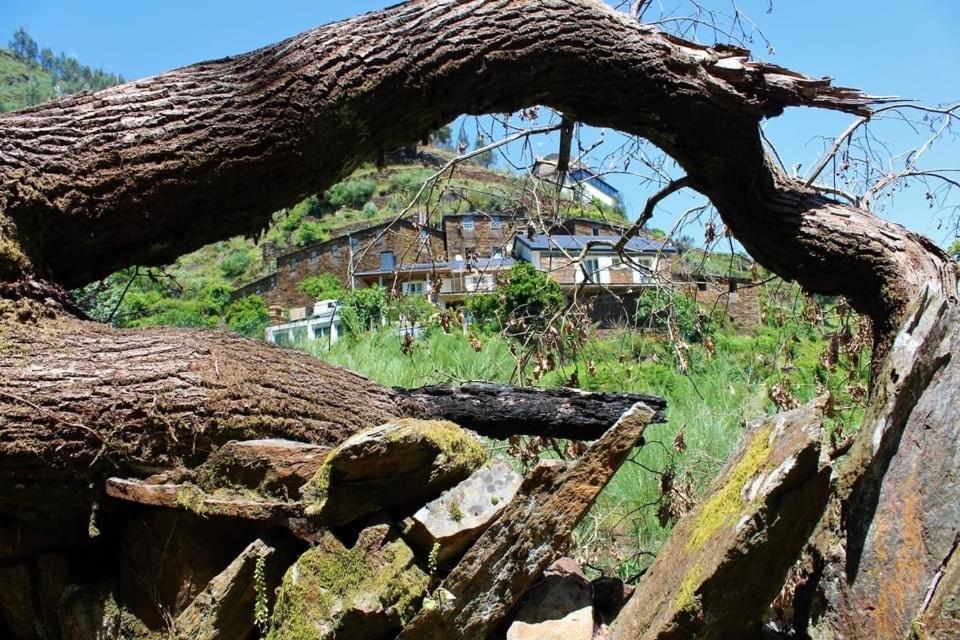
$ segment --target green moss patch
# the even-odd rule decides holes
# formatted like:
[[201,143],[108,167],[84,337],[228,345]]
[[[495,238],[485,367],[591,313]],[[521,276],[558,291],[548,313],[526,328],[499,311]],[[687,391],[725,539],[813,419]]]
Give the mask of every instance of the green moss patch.
[[367,610],[371,601],[379,602],[382,612],[362,615],[393,617],[402,625],[412,617],[428,586],[429,578],[415,565],[413,552],[400,540],[389,543],[376,553],[368,554],[361,548],[346,549],[329,537],[319,546],[308,550],[286,574],[279,592],[268,638],[272,640],[319,640],[333,637],[345,615],[362,604]]
[[390,434],[388,440],[395,441],[408,438],[425,439],[431,443],[445,459],[440,462],[450,466],[472,471],[484,464],[488,456],[486,451],[478,439],[453,422],[437,420],[421,420],[410,418],[404,418],[396,422],[401,427]]

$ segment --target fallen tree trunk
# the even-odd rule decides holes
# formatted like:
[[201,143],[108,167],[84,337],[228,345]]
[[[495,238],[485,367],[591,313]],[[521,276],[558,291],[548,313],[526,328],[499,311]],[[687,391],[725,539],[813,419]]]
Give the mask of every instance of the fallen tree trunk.
[[450,420],[488,437],[505,438],[514,435],[532,435],[580,440],[594,440],[601,437],[628,409],[638,402],[642,402],[655,411],[652,422],[665,422],[665,399],[645,394],[619,393],[592,393],[574,389],[552,389],[520,388],[507,385],[477,383],[460,385],[433,385],[410,390],[393,389],[399,396],[404,409],[410,416]]
[[454,632],[460,640],[485,640],[562,550],[573,530],[587,513],[601,491],[639,440],[655,413],[643,404],[637,404],[630,410],[570,468],[557,477],[545,480],[538,475],[527,479],[498,519],[479,539],[444,580],[435,596],[436,606],[424,608],[404,630],[397,640],[446,640]]

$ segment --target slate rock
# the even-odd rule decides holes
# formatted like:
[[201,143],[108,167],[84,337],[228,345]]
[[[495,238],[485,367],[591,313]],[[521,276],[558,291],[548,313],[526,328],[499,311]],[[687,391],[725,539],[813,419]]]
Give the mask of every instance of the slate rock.
[[282,439],[259,439],[227,442],[214,453],[198,470],[198,482],[206,492],[226,487],[233,488],[241,487],[255,491],[262,495],[291,500],[300,499],[299,489],[318,471],[330,451],[330,447]]
[[164,630],[170,618],[179,615],[206,586],[208,582],[225,569],[259,533],[255,524],[242,520],[200,516],[189,512],[166,509],[148,509],[127,519],[120,543],[120,582],[118,591],[130,612],[152,630]]
[[408,520],[409,526],[406,536],[424,556],[430,555],[439,566],[447,566],[464,552],[499,515],[512,499],[523,479],[506,461],[501,459],[482,467],[468,478],[419,510]]
[[[252,543],[222,572],[213,578],[194,600],[176,619],[174,625],[174,637],[195,640],[230,640],[248,638],[256,631],[255,615],[258,600],[265,609],[268,605],[268,593],[273,589],[267,582],[267,563],[275,555],[275,550],[259,539]],[[258,563],[262,570],[260,577],[256,576]]]
[[594,607],[599,618],[605,622],[614,620],[624,605],[629,599],[635,589],[616,577],[605,576],[597,578],[592,581]]
[[683,638],[710,640],[757,637],[769,605],[781,590],[790,567],[797,561],[811,531],[823,514],[829,494],[830,466],[826,451],[822,451],[824,398],[797,409],[772,416],[749,428],[739,451],[732,457],[702,502],[679,522],[614,623],[614,640],[677,640]]
[[506,636],[506,640],[593,640],[595,628],[591,585],[575,562],[569,559],[561,559],[559,567],[556,563],[545,571],[544,579],[533,588],[520,605]]
[[366,515],[399,505],[421,504],[465,479],[486,461],[487,455],[478,438],[451,422],[408,419],[400,419],[367,430],[350,437],[328,455],[327,459],[314,476],[302,489],[307,514],[320,516],[324,522],[334,526],[350,523]]

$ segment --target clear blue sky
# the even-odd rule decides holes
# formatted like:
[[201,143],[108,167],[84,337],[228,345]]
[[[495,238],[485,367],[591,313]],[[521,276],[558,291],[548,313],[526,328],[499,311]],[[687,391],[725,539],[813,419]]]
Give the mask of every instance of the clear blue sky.
[[[190,0],[0,0],[0,38],[7,39],[17,26],[25,26],[41,44],[73,55],[86,65],[99,66],[134,80],[202,60],[245,52],[330,21],[394,4],[372,0],[349,2],[326,0]],[[773,13],[766,14],[767,0],[742,0],[739,5],[761,26],[777,51],[771,56],[760,41],[753,46],[756,56],[814,75],[831,75],[837,83],[855,86],[872,93],[915,98],[931,104],[960,100],[960,3],[955,0],[921,0],[910,3],[888,0],[774,0]],[[793,110],[766,125],[767,135],[775,142],[788,166],[801,161],[806,168],[813,164],[822,145],[816,135],[837,135],[850,121],[849,117],[809,110]],[[897,197],[887,215],[942,242],[950,239],[923,202],[919,188]],[[960,144],[955,138],[930,152],[927,167],[960,166]],[[641,208],[646,194],[623,176],[611,179],[624,192],[632,209]],[[882,131],[894,148],[910,148],[914,141],[903,127]],[[668,227],[670,212],[684,208],[688,199],[678,194],[653,223]],[[714,0],[710,5],[729,7],[729,0]]]

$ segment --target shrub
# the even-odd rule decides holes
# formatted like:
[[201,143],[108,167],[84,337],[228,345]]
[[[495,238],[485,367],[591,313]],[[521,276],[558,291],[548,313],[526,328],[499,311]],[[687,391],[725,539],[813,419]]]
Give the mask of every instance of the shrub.
[[293,237],[294,241],[300,248],[314,243],[323,240],[327,234],[319,223],[305,219],[296,230]]
[[682,293],[661,288],[645,290],[638,299],[635,314],[635,322],[642,329],[667,330],[670,326],[686,341],[700,341],[705,336],[715,332],[718,324],[714,318],[703,311],[695,301]]
[[405,321],[408,325],[413,326],[419,325],[424,323],[437,313],[437,307],[432,303],[423,295],[411,295],[399,298],[393,306],[391,310],[396,319]]
[[248,269],[252,266],[255,260],[250,251],[246,250],[235,250],[227,255],[219,264],[219,268],[225,277],[233,279],[238,278],[246,273]]
[[227,326],[232,330],[248,337],[262,338],[269,319],[269,310],[265,302],[260,296],[251,295],[236,301],[228,306],[225,311]]
[[299,284],[299,290],[306,295],[316,300],[333,299],[339,299],[343,294],[343,287],[341,281],[336,275],[329,273],[324,273],[319,275],[306,278]]
[[351,207],[357,209],[361,208],[374,194],[377,185],[372,179],[349,179],[335,185],[325,192],[324,197],[328,204],[334,207]]
[[388,308],[388,299],[387,290],[381,286],[371,286],[373,287],[355,289],[348,292],[343,296],[341,314],[344,323],[348,331],[355,336],[361,334],[382,322]]
[[522,262],[515,265],[508,274],[506,283],[501,290],[502,301],[501,320],[502,324],[507,325],[506,318],[510,316],[523,321],[528,328],[541,329],[545,328],[551,317],[563,309],[566,300],[560,285],[529,263]]
[[491,333],[498,331],[502,328],[501,321],[501,306],[498,294],[488,293],[479,293],[467,298],[464,305],[471,318],[472,324],[478,331]]
[[379,210],[376,204],[372,202],[367,202],[363,207],[362,211],[362,215],[367,218],[371,218],[376,217],[379,212]]

